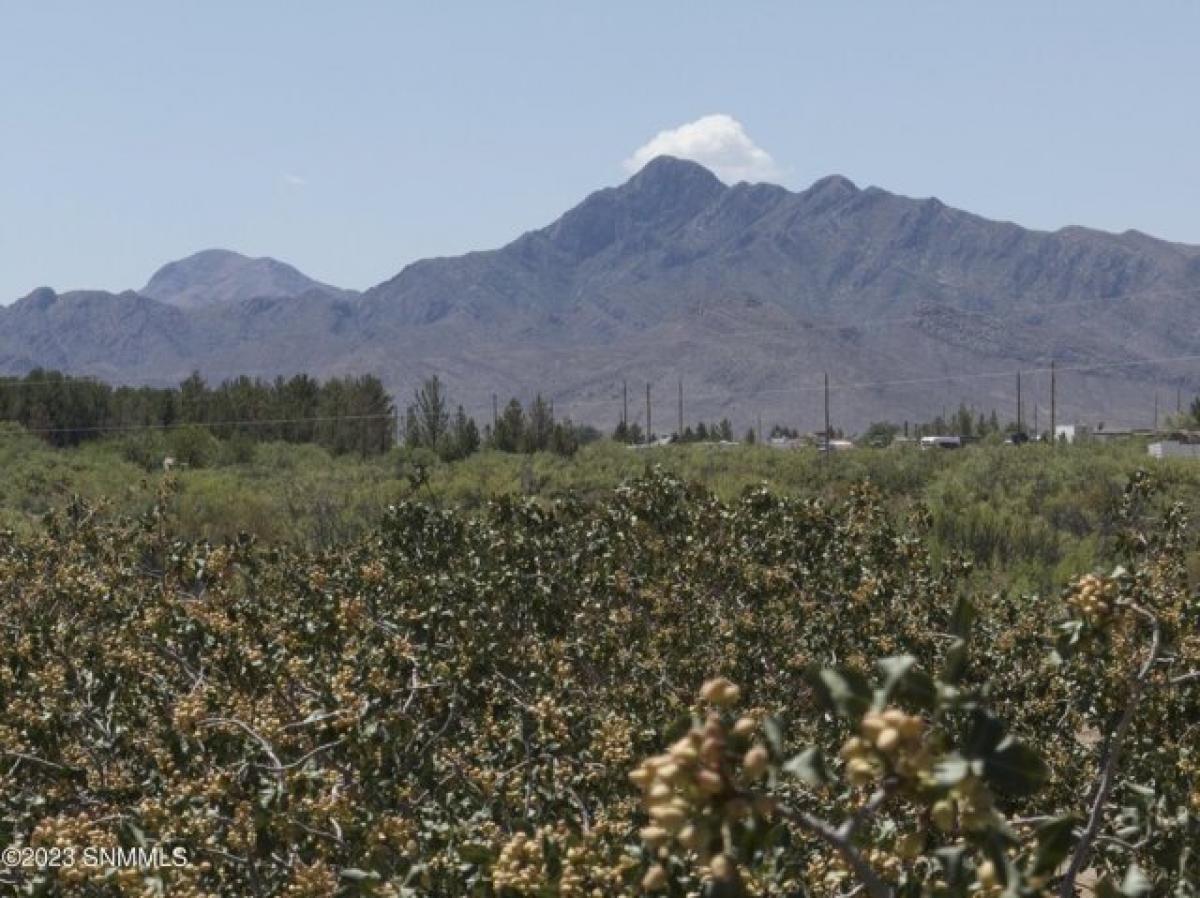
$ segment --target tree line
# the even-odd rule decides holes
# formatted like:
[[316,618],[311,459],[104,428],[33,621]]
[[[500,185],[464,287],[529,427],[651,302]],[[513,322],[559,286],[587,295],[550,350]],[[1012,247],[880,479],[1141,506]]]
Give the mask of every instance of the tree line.
[[599,439],[600,433],[592,427],[574,424],[569,418],[557,419],[551,402],[538,393],[526,408],[515,396],[501,409],[497,409],[492,423],[480,428],[473,417],[468,416],[461,404],[451,413],[452,403],[442,381],[435,375],[425,381],[414,393],[413,400],[406,409],[404,424],[405,443],[408,447],[432,450],[445,462],[462,459],[484,448],[513,453],[528,453],[547,451],[564,456],[574,455],[580,445]]
[[[682,433],[672,432],[670,441],[683,443],[706,442],[733,442],[735,438],[732,424],[726,417],[715,423],[699,422],[694,426],[685,424]],[[612,433],[612,439],[616,442],[634,445],[647,442],[647,435],[637,421],[627,421],[623,420],[618,422]],[[751,431],[747,433],[747,442],[755,442]],[[652,441],[657,438],[655,434],[650,434],[648,439]]]
[[15,422],[57,447],[68,447],[109,435],[150,430],[202,428],[221,440],[312,442],[336,453],[359,452],[365,456],[387,451],[394,443],[394,404],[378,378],[369,375],[334,378],[322,382],[303,374],[269,381],[240,375],[212,387],[196,372],[176,387],[114,386],[92,379],[73,377],[54,370],[34,369],[24,377],[0,377],[0,419]]

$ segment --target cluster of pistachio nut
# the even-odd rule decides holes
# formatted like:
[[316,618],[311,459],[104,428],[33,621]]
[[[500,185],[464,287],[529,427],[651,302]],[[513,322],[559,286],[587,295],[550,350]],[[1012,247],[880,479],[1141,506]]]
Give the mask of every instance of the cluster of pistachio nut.
[[934,758],[925,740],[925,724],[922,718],[893,707],[880,711],[868,711],[861,720],[859,735],[850,737],[842,746],[840,755],[846,762],[846,775],[850,783],[857,786],[865,786],[888,774],[915,781],[927,779],[931,774]]
[[[698,854],[716,880],[738,876],[733,861],[722,852],[721,828],[755,813],[770,814],[771,806],[769,799],[747,800],[743,789],[765,776],[770,763],[768,748],[754,739],[760,724],[752,717],[744,715],[728,726],[719,710],[712,710],[664,753],[642,761],[629,777],[641,789],[643,801],[650,823],[640,831],[641,838],[660,860],[668,856],[672,843]],[[707,681],[699,692],[700,701],[718,709],[730,707],[740,699],[740,688],[723,677]],[[662,888],[668,879],[664,866],[656,863],[647,873],[642,884],[647,892]]]
[[1091,573],[1080,578],[1075,584],[1067,598],[1067,603],[1086,620],[1093,622],[1101,621],[1111,616],[1115,603],[1115,582]]

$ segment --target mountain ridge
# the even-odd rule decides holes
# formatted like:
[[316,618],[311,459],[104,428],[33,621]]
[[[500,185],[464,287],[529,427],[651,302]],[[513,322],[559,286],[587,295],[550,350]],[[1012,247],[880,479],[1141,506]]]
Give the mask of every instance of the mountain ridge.
[[314,280],[290,265],[270,257],[249,257],[227,249],[214,248],[200,251],[182,259],[169,262],[158,269],[138,292],[143,295],[180,308],[188,309],[240,302],[264,296],[296,296],[313,291],[326,292],[335,295],[350,292]]
[[[237,289],[203,270],[189,284],[221,284],[217,300],[155,290],[182,320],[111,293],[114,311],[103,315],[95,298],[79,306],[38,293],[0,311],[0,369],[12,371],[50,357],[69,369],[168,383],[196,367],[210,376],[293,373],[300,357],[313,374],[378,373],[402,401],[421,377],[438,372],[468,409],[487,415],[492,391],[505,396],[550,391],[577,419],[612,424],[615,392],[624,380],[670,385],[685,380],[695,414],[749,416],[748,401],[781,421],[814,423],[799,379],[827,369],[841,383],[877,383],[959,375],[947,388],[889,386],[846,393],[846,416],[859,424],[876,417],[921,419],[960,399],[987,408],[1012,403],[1011,388],[976,377],[983,363],[1000,370],[1054,360],[1079,363],[1200,354],[1200,335],[1191,323],[1200,297],[1200,247],[1163,241],[1132,230],[1117,234],[1075,226],[1042,232],[960,211],[932,197],[915,200],[831,174],[796,192],[772,184],[725,184],[695,163],[660,156],[621,185],[596,190],[554,221],[494,249],[413,262],[385,281],[359,294],[261,267]],[[1077,376],[1077,389],[1059,402],[1065,414],[1133,418],[1154,385],[1192,388],[1200,382],[1190,371],[1133,369],[1116,376]],[[122,320],[141,322],[137,340],[109,333]],[[289,288],[271,297],[260,287],[264,273]],[[46,328],[73,331],[71,338],[47,339]]]

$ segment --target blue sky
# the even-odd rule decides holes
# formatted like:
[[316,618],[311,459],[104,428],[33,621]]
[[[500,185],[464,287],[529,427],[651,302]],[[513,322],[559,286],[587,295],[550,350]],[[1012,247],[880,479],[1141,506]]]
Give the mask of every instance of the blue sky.
[[[631,158],[660,132],[715,115],[717,150],[745,156],[729,168],[799,188],[829,172],[1042,229],[1080,223],[1117,231],[1135,228],[1175,240],[1200,243],[1200,3],[1055,2],[592,3],[225,2],[37,2],[0,6],[0,303],[39,287],[137,288],[165,261],[214,245],[281,258],[319,279],[364,289],[418,258],[492,247],[550,221],[589,191],[627,178]],[[705,147],[703,125],[691,140],[668,137],[655,146]]]

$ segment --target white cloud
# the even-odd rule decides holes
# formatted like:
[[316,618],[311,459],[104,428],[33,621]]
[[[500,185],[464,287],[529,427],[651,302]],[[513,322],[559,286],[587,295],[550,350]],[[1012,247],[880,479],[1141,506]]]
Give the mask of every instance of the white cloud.
[[704,165],[726,182],[776,180],[779,176],[779,170],[771,155],[754,143],[738,120],[726,114],[711,114],[673,129],[661,131],[647,143],[637,149],[623,164],[628,171],[635,172],[657,156],[668,155],[691,160]]
[[298,187],[306,186],[308,184],[308,180],[302,176],[294,173],[285,171],[280,174],[285,183],[291,186]]

